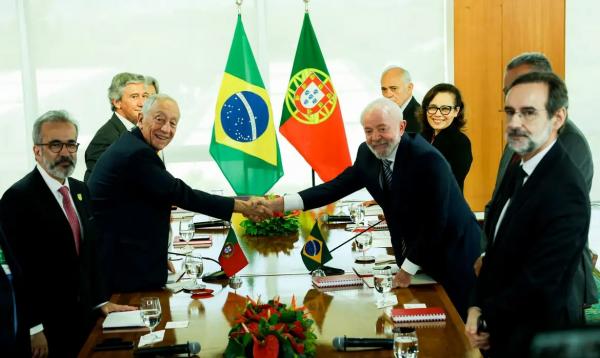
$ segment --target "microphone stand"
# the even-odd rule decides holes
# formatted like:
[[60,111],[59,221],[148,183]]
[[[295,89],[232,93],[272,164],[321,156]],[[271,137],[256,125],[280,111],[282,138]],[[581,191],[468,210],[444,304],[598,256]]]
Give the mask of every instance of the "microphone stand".
[[206,274],[202,277],[202,281],[209,283],[227,280],[228,276],[224,272],[221,265],[218,261],[214,259],[209,257],[205,257],[193,256],[193,255],[174,252],[169,251],[168,254],[180,256],[188,256],[194,258],[211,261],[217,263],[221,269],[221,270],[211,273]]
[[[331,253],[336,250],[355,239],[359,236],[375,227],[377,225],[384,221],[383,220],[379,220],[378,222],[369,226],[364,230],[358,233],[329,251]],[[342,269],[341,269],[323,265],[318,268],[320,269],[324,272],[326,276],[337,275],[341,275],[345,273],[346,272]]]

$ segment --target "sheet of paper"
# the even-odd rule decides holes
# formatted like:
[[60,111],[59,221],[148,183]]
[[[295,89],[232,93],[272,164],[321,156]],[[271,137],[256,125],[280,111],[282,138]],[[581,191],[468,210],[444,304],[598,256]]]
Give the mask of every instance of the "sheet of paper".
[[187,328],[189,324],[189,323],[188,319],[183,321],[173,321],[167,322],[165,329]]
[[167,279],[167,284],[174,283],[180,280],[180,278],[184,275],[184,271],[182,270],[183,271],[173,273],[169,273]]
[[164,337],[165,330],[161,330],[159,331],[154,331],[153,333],[149,333],[140,337],[140,340],[138,344],[138,347],[144,347],[144,346],[163,341]]
[[394,306],[399,303],[398,302],[397,297],[391,293],[390,292],[390,296],[388,296],[387,300],[384,302],[378,300],[376,303],[377,308],[382,308],[387,307]]
[[385,248],[392,247],[391,236],[389,231],[373,231],[372,234],[372,247]]
[[144,323],[139,310],[135,310],[133,311],[117,312],[113,312],[107,315],[102,325],[103,329],[121,328],[132,327],[145,327]]
[[404,308],[408,309],[413,308],[426,308],[426,304],[422,303],[406,303],[405,305],[404,303]]

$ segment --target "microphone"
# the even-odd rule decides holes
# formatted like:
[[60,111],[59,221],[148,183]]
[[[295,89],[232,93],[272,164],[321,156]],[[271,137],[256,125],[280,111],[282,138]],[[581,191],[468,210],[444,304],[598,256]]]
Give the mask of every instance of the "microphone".
[[374,348],[393,349],[393,339],[389,338],[349,338],[344,336],[342,337],[334,337],[332,344],[334,348],[338,351],[345,351],[349,348]]
[[320,218],[321,222],[330,223],[330,222],[345,223],[352,223],[353,221],[351,217],[347,215],[329,215],[325,213],[320,216]]
[[134,351],[134,356],[168,356],[185,353],[189,356],[194,355],[200,352],[201,348],[199,342],[188,342],[185,344],[172,345],[168,346],[154,347],[139,348]]

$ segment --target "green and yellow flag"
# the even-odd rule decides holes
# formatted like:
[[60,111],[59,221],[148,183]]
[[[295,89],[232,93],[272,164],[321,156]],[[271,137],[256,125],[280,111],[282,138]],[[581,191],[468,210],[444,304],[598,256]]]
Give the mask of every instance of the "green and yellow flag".
[[262,80],[243,26],[240,15],[238,15],[237,23],[216,106],[215,122],[209,151],[237,195],[264,195],[283,175],[283,171],[269,97]]
[[318,220],[314,225],[304,245],[301,253],[303,262],[308,270],[312,271],[324,265],[324,264],[332,259],[329,249],[328,249],[318,226]]

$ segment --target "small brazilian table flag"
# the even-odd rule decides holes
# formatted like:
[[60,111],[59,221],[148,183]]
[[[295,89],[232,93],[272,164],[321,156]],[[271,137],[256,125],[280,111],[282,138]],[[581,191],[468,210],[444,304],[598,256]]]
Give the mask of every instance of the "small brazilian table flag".
[[248,265],[248,261],[243,251],[240,246],[236,236],[234,230],[230,229],[219,256],[218,260],[223,270],[228,277],[231,277]]
[[279,131],[296,149],[323,181],[328,181],[334,178],[351,164],[347,141],[338,97],[335,91],[308,14],[306,12],[304,19],[294,61],[293,67],[284,102]]
[[314,224],[309,237],[304,245],[301,253],[303,262],[308,270],[312,271],[320,267],[332,259],[330,252],[326,245],[318,226],[318,221]]
[[271,104],[256,63],[241,20],[241,15],[238,15],[237,23],[216,106],[215,120],[209,151],[237,195],[263,195],[284,175],[272,114]]

